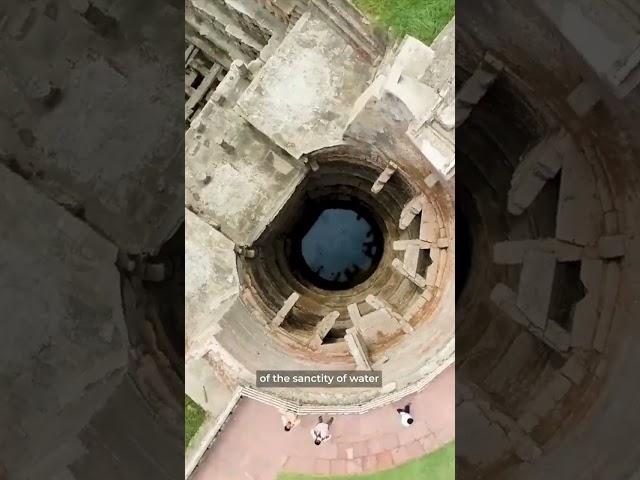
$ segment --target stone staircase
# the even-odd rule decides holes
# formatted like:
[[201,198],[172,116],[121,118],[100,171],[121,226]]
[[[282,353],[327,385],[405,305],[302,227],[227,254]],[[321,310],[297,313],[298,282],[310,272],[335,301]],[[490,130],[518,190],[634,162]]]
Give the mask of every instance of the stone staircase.
[[338,32],[342,36],[353,46],[355,50],[367,57],[372,63],[376,63],[384,53],[385,49],[384,42],[373,34],[368,27],[369,22],[364,15],[360,12],[347,0],[312,0],[311,3],[326,19]]
[[240,60],[246,65],[257,59],[263,49],[269,42],[272,37],[282,38],[286,31],[287,23],[261,6],[254,0],[188,0],[185,5],[185,19],[187,26],[187,40],[191,43],[210,55],[211,59],[227,67],[231,60]]

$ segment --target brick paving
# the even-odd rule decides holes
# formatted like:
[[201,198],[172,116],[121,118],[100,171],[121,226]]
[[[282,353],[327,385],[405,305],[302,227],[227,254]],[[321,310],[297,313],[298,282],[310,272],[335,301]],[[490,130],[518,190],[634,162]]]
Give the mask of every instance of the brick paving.
[[[243,399],[223,431],[211,449],[204,457],[193,475],[193,480],[274,480],[281,471],[322,475],[339,475],[374,472],[394,467],[430,452],[455,439],[455,399],[454,368],[450,367],[433,381],[421,392],[398,404],[382,408],[363,415],[337,416],[331,428],[332,439],[319,446],[314,445],[308,431],[317,423],[317,416],[303,417],[301,425],[290,432],[285,432],[282,427],[279,414],[275,409],[252,400]],[[403,406],[408,400],[411,404],[415,422],[411,427],[405,428],[400,423],[395,409]]]

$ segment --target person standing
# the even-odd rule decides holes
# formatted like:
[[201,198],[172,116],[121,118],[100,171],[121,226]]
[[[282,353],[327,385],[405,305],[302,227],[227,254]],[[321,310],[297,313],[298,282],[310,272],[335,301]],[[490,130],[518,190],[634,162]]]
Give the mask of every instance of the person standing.
[[315,445],[319,445],[324,442],[330,440],[331,436],[329,432],[329,429],[334,419],[332,416],[328,421],[324,421],[322,416],[319,416],[319,423],[310,431],[311,435],[314,440]]
[[410,404],[408,404],[402,409],[397,409],[398,414],[400,415],[400,419],[403,426],[408,427],[414,422],[414,419],[410,412]]

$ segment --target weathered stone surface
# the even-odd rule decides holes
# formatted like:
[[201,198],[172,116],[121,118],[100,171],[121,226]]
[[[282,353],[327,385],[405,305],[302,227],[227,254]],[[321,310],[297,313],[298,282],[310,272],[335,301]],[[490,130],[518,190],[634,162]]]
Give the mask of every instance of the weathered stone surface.
[[412,136],[412,140],[414,144],[423,154],[432,168],[439,177],[447,182],[453,178],[455,171],[455,145],[445,138],[432,128],[421,128],[416,135]]
[[[0,302],[6,315],[3,320],[3,333],[0,337],[0,361],[3,366],[0,387],[4,395],[1,419],[0,442],[3,446],[2,462],[12,478],[29,478],[28,470],[50,467],[56,470],[67,464],[54,461],[59,449],[67,448],[80,430],[105,403],[125,374],[129,342],[123,316],[119,273],[115,267],[117,248],[82,221],[74,217],[20,177],[0,165],[0,222],[4,227],[0,234],[0,253],[4,280]],[[68,464],[83,450],[71,448]]]
[[333,327],[340,314],[336,311],[333,311],[322,318],[316,327],[310,341],[309,346],[313,349],[319,348],[323,341],[326,336]]
[[424,241],[434,243],[439,239],[439,226],[435,209],[430,202],[425,202],[423,206],[421,217],[420,232],[419,238]]
[[549,381],[545,383],[541,390],[535,395],[523,413],[518,419],[518,422],[526,432],[531,432],[539,423],[542,418],[549,414],[571,389],[572,383],[565,377],[559,373],[552,373]]
[[562,374],[568,378],[575,384],[580,384],[587,374],[587,371],[584,365],[582,364],[577,355],[573,355],[565,362],[561,370]]
[[431,248],[431,243],[425,241],[419,240],[398,240],[393,242],[393,249],[397,251],[405,251],[410,248],[417,247],[420,249],[427,249]]
[[528,208],[548,181],[556,176],[563,164],[565,153],[569,150],[566,145],[571,143],[571,139],[564,130],[544,138],[524,154],[513,175],[508,196],[508,209],[511,214],[518,215]]
[[401,330],[401,329],[398,323],[386,309],[382,308],[362,316],[362,321],[357,326],[364,340],[368,344],[374,344],[380,341],[386,337],[394,334]]
[[369,294],[366,299],[367,304],[379,310],[384,310],[388,314],[390,318],[394,319],[403,331],[409,333],[413,331],[413,329],[406,319],[394,310],[392,306],[384,300],[374,295]]
[[428,284],[427,279],[421,275],[415,272],[410,272],[403,263],[403,262],[396,258],[392,262],[392,266],[402,275],[406,277],[412,281],[415,285],[422,289],[426,288]]
[[[213,102],[209,102],[187,132],[185,183],[186,204],[210,225],[219,225],[222,232],[239,245],[251,245],[282,207],[306,173],[306,167],[302,163],[276,151],[277,147],[273,146],[232,111],[221,108]],[[231,151],[225,151],[221,145],[225,141],[235,148]]]
[[621,257],[625,255],[625,246],[626,238],[622,235],[617,235],[615,236],[605,236],[600,238],[598,242],[598,252],[601,258],[608,259],[613,259]]
[[347,308],[349,316],[355,326],[363,325],[362,324],[362,317],[359,310],[358,305],[354,303],[355,304],[349,304]]
[[[383,159],[401,160],[394,178],[390,167],[377,179],[369,177],[366,183],[375,185],[374,191],[389,181],[377,198],[384,199],[411,175],[410,183],[415,196],[427,188],[419,180],[430,174],[430,166],[406,133],[413,122],[419,127],[427,122],[443,139],[429,139],[450,146],[455,138],[450,124],[452,92],[453,68],[439,73],[445,81],[441,88],[419,79],[432,74],[428,67],[430,49],[420,44],[413,45],[426,56],[409,55],[400,69],[389,73],[382,65],[376,78],[371,81],[374,66],[362,60],[363,51],[353,52],[350,32],[338,31],[340,17],[314,11],[300,20],[279,46],[269,41],[257,60],[238,70],[238,83],[230,82],[224,99],[213,96],[190,130],[188,142],[187,201],[190,210],[237,244],[238,263],[249,269],[252,262],[262,261],[264,244],[255,243],[255,259],[245,261],[243,255],[283,206],[309,167],[322,173],[334,167],[321,154],[307,155],[312,150],[344,142],[373,147],[357,160],[371,162],[379,173],[386,166],[397,167]],[[295,321],[279,323],[282,328],[270,328],[273,312],[279,308],[272,297],[256,298],[260,285],[244,289],[241,297],[233,301],[219,322],[219,331],[210,339],[207,357],[222,368],[227,376],[252,384],[256,368],[290,368],[302,367],[353,368],[348,343],[371,348],[376,355],[367,362],[376,364],[384,372],[386,384],[394,384],[399,389],[436,373],[453,361],[453,289],[447,284],[423,294],[396,274],[392,281],[412,293],[410,308],[416,312],[430,300],[430,319],[414,318],[414,326],[393,308],[408,311],[395,297],[392,307],[374,308],[355,303],[346,308],[359,336],[322,345],[320,331],[300,328],[302,323],[312,322],[315,305],[324,303],[317,292],[302,295]],[[293,391],[273,392],[282,398],[303,401],[350,404],[379,395],[378,389],[354,393]],[[433,227],[435,243],[447,230],[442,218],[452,206],[448,197],[440,204],[442,184],[432,186],[428,223]],[[431,245],[417,239],[401,246],[410,265],[416,263],[416,252]],[[348,115],[352,111],[361,130],[374,138],[358,138],[357,128],[344,131]],[[342,6],[343,1],[315,1],[313,5]],[[231,205],[216,204],[220,188]],[[416,370],[415,363],[405,361],[410,355],[425,359]],[[261,158],[274,162],[263,177]],[[243,280],[266,283],[261,276],[246,275]],[[444,274],[444,262],[434,274],[436,283]],[[398,50],[387,55],[391,65],[397,58]],[[410,341],[395,341],[405,331]],[[420,214],[421,205],[414,205],[413,216]],[[341,320],[339,330],[349,325],[349,320]],[[292,200],[281,213],[296,207]],[[453,43],[444,53],[453,57]],[[284,277],[273,275],[279,287]],[[234,72],[233,62],[222,65]],[[344,146],[325,152],[341,152]],[[233,182],[245,182],[238,189]],[[252,81],[248,87],[241,79]]]
[[[41,191],[58,200],[70,199],[81,209],[87,222],[106,234],[119,247],[131,253],[155,251],[180,226],[183,209],[183,189],[167,179],[182,179],[184,170],[182,155],[182,120],[174,115],[181,99],[166,94],[167,89],[180,88],[184,80],[173,62],[175,57],[168,58],[157,45],[167,35],[181,35],[179,30],[161,19],[165,14],[159,6],[145,6],[145,25],[164,24],[170,29],[148,28],[143,36],[147,48],[105,53],[102,46],[89,55],[88,46],[101,41],[84,18],[72,11],[67,15],[61,13],[56,23],[42,15],[41,8],[31,5],[33,34],[14,42],[4,35],[2,51],[30,51],[31,55],[11,55],[2,61],[7,67],[0,76],[3,108],[2,147],[18,159],[18,164],[32,174],[38,172],[32,179]],[[49,108],[42,104],[48,94],[60,99]],[[46,74],[32,75],[42,61],[48,65]],[[48,44],[57,44],[55,55],[43,47]],[[8,23],[16,16],[8,13],[4,17]],[[23,142],[20,135],[28,135],[29,141]]]
[[233,391],[217,376],[215,367],[207,357],[193,359],[185,364],[185,393],[206,411],[214,417],[222,413],[233,395]]
[[437,248],[431,248],[429,251],[431,262],[427,268],[426,276],[425,280],[427,286],[436,286],[437,282],[438,266],[440,263],[441,250]]
[[465,460],[475,465],[479,466],[490,463],[500,458],[504,453],[510,449],[511,445],[503,431],[496,425],[490,422],[477,405],[471,400],[460,403],[456,408],[456,419],[461,425],[465,425],[466,435],[471,439],[477,439],[477,441],[465,442],[464,455]]
[[581,157],[575,154],[565,156],[562,172],[556,224],[556,237],[561,240],[581,245],[595,244],[598,238],[601,226],[601,221],[603,213],[601,205],[598,199],[596,185],[591,166]]
[[594,259],[584,259],[581,264],[580,278],[586,290],[586,296],[576,304],[572,329],[572,345],[581,347],[590,348],[594,337],[597,326],[599,305],[604,271],[604,266],[602,261]]
[[593,345],[595,349],[601,352],[605,351],[606,345],[613,320],[614,312],[617,307],[617,293],[620,285],[621,273],[621,269],[619,264],[615,262],[608,262],[605,267],[605,272],[601,295],[602,300],[600,314],[598,321],[598,325]]
[[531,356],[535,354],[540,347],[538,342],[528,331],[521,331],[515,338],[501,359],[486,377],[483,383],[485,385],[488,392],[495,392],[504,391],[510,383],[515,381],[520,373],[526,368]]
[[[541,341],[553,349],[559,352],[565,352],[569,347],[571,343],[571,339],[568,333],[554,322],[546,320],[544,330],[536,323],[532,322],[522,310],[518,307],[516,293],[504,284],[497,284],[492,291],[490,298],[498,307],[514,321],[527,329],[527,330]],[[548,326],[553,323],[551,327]]]
[[272,327],[279,327],[284,321],[289,313],[293,308],[299,299],[301,295],[294,291],[285,301],[283,305],[271,322]]
[[394,66],[399,70],[400,74],[404,75],[409,78],[420,79],[429,68],[435,57],[435,53],[431,48],[415,38],[408,35],[405,36],[400,45],[394,61]]
[[583,116],[593,109],[597,103],[601,100],[601,95],[596,86],[592,83],[583,81],[574,89],[568,97],[567,101],[571,107],[579,116]]
[[211,95],[211,101],[220,106],[232,107],[237,101],[250,82],[240,74],[240,66],[244,64],[239,60],[235,60],[231,64],[227,73]]
[[417,271],[418,264],[420,253],[420,247],[416,245],[410,245],[406,248],[403,260],[404,265],[407,270],[409,274],[414,275]]
[[358,368],[364,370],[371,370],[371,366],[367,347],[358,330],[354,328],[351,328],[346,330],[345,340],[350,352],[354,359]]
[[413,317],[424,307],[428,301],[424,296],[420,296],[412,303],[408,307],[403,316],[406,322],[410,322]]
[[569,349],[571,342],[571,337],[569,333],[563,328],[555,322],[553,320],[549,320],[544,333],[544,337],[550,345],[551,344],[557,351],[564,352]]
[[[635,71],[640,60],[636,54],[637,40],[635,22],[621,20],[627,17],[634,17],[635,12],[629,11],[624,3],[618,1],[612,5],[596,3],[589,4],[589,9],[579,2],[570,1],[558,5],[551,0],[536,0],[536,2],[551,22],[558,28],[562,35],[588,63],[595,73],[604,79],[618,98],[624,98],[640,84],[640,78]],[[599,48],[594,48],[594,43]]]
[[495,80],[497,76],[503,67],[500,62],[493,58],[490,54],[486,54],[484,59],[478,66],[471,77],[465,83],[461,88],[456,97],[456,127],[463,124],[469,116],[473,108],[484,96]]
[[185,210],[185,336],[185,355],[186,359],[202,357],[206,353],[208,339],[218,331],[218,322],[239,294],[239,282],[236,266],[236,256],[233,242],[224,236],[190,211]]
[[452,74],[455,70],[455,37],[456,29],[455,16],[438,35],[430,47],[434,53],[434,57],[420,78],[424,82],[428,85],[432,86],[443,98],[449,92],[453,92],[452,85]]
[[389,164],[380,175],[374,184],[371,189],[372,193],[376,194],[380,192],[384,186],[389,180],[398,167],[394,162],[390,162]]
[[[255,318],[239,297],[232,304],[225,313],[219,323],[220,329],[210,341],[210,350],[208,355],[220,365],[226,366],[226,371],[239,381],[250,383],[255,382],[255,372],[259,369],[294,369],[305,370],[312,369],[317,363],[292,356],[284,349],[282,344],[268,327]],[[346,367],[346,362],[337,364]]]
[[414,118],[422,118],[430,112],[434,110],[436,106],[440,101],[440,97],[435,90],[418,80],[409,76],[402,75],[398,80],[386,84],[386,94],[393,95],[405,104],[409,109]]
[[494,262],[498,264],[509,265],[515,265],[523,263],[525,255],[528,251],[534,251],[547,252],[553,254],[559,262],[579,261],[583,258],[584,249],[580,246],[564,242],[554,238],[548,238],[546,239],[505,241],[494,244],[493,253]]
[[525,254],[518,292],[517,305],[528,318],[537,326],[542,329],[546,327],[554,277],[556,261],[555,256],[546,253],[530,251]]
[[353,48],[315,14],[306,13],[296,24],[238,102],[240,113],[257,129],[274,140],[278,145],[296,158],[324,147],[340,143],[353,104],[364,90],[371,73],[371,65],[359,59]]
[[400,216],[399,223],[400,229],[405,229],[411,224],[414,219],[422,210],[425,200],[424,195],[418,195],[410,200],[403,208]]

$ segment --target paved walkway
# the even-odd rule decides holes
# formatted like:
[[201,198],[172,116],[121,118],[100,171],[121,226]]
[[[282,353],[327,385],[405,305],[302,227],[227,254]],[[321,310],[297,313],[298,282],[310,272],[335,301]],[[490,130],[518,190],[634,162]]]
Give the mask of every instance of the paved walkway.
[[332,437],[328,442],[319,446],[314,445],[309,432],[317,421],[317,417],[303,417],[301,425],[290,432],[285,432],[281,426],[279,413],[273,408],[249,399],[243,399],[213,447],[205,456],[193,475],[193,480],[274,480],[280,471],[324,475],[353,474],[377,471],[394,467],[432,451],[455,438],[455,368],[450,367],[419,393],[409,397],[415,421],[411,427],[406,428],[401,425],[395,409],[406,403],[385,407],[363,415],[336,416],[331,429]]

